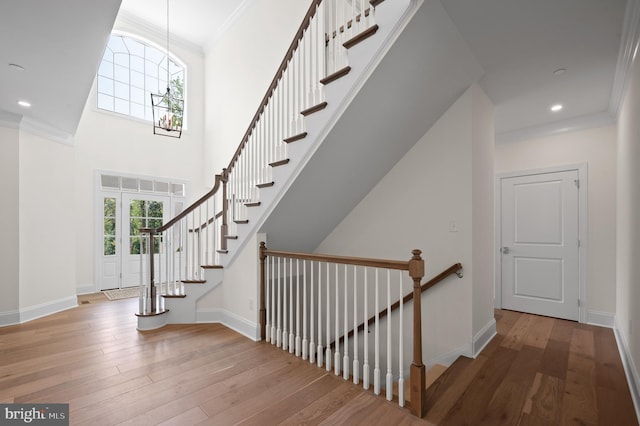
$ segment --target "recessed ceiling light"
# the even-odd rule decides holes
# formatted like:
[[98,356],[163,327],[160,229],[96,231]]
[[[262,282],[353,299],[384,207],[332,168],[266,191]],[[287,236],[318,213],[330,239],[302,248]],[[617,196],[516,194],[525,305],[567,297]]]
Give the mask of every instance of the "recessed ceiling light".
[[559,76],[565,73],[566,71],[566,69],[564,68],[558,68],[552,73],[556,76]]
[[26,69],[19,64],[11,63],[10,62],[9,67],[16,70],[23,71]]
[[16,102],[22,107],[27,108],[31,107],[31,103],[27,101],[21,100],[20,100]]
[[557,112],[563,109],[563,105],[559,104],[555,104],[557,105],[554,105],[550,108],[552,112]]

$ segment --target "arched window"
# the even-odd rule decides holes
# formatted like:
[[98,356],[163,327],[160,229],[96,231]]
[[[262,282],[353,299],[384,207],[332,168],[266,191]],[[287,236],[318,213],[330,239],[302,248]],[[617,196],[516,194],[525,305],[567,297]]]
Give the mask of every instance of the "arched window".
[[[166,53],[149,43],[138,40],[126,35],[112,34],[99,67],[97,78],[97,108],[131,116],[136,118],[152,121],[152,113],[150,93],[165,93],[167,86],[167,58]],[[170,55],[169,60],[169,75],[171,91],[178,97],[184,99],[185,79],[185,67]]]

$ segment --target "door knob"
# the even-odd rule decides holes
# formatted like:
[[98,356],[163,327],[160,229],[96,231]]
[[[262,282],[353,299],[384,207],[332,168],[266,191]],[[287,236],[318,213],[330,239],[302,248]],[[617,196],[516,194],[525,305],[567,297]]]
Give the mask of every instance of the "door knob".
[[502,255],[503,254],[508,254],[510,251],[509,247],[505,247],[507,246],[501,248]]

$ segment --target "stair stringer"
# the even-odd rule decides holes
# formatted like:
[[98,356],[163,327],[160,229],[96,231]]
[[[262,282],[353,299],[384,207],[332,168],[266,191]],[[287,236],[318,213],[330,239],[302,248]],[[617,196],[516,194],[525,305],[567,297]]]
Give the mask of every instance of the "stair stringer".
[[[272,169],[274,186],[259,189],[260,206],[248,208],[248,224],[237,225],[237,239],[227,241],[228,254],[220,254],[220,265],[224,268],[231,266],[246,244],[257,232],[308,162],[377,66],[425,0],[395,0],[385,1],[376,7],[376,22],[379,28],[376,34],[348,50],[348,59],[351,69],[350,73],[326,86],[325,91],[326,108],[304,118],[307,135],[304,139],[288,145],[286,154],[290,164]],[[206,283],[195,285],[185,284],[185,298],[167,298],[164,305],[169,311],[164,324],[197,322],[197,301],[223,283],[223,269],[205,270]],[[254,321],[258,329],[257,317],[247,321]]]
[[180,298],[165,298],[165,308],[168,309],[167,318],[167,324],[197,323],[196,308],[197,301],[203,296],[222,284],[224,275],[224,269],[204,269],[205,283],[192,284],[184,283],[186,297]]

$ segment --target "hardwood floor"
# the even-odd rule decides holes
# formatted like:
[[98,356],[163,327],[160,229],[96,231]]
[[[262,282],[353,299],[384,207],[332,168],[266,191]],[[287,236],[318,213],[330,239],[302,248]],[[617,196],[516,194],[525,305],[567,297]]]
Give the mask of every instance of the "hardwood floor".
[[135,330],[136,299],[107,301],[101,295],[81,298],[89,302],[73,309],[20,325],[0,328],[0,403],[69,403],[71,425],[169,425],[370,424],[374,425],[419,424],[505,424],[591,424],[624,425],[637,424],[626,382],[611,330],[506,311],[496,311],[499,334],[475,360],[462,358],[443,374],[429,390],[431,410],[425,420],[414,418],[408,411],[375,395],[267,344],[255,343],[220,325],[208,324],[169,326],[159,330],[141,333]]
[[427,398],[429,410],[425,419],[441,425],[602,425],[629,426],[638,424],[628,386],[612,330],[573,322],[496,309],[497,335],[476,359],[460,358],[429,388]]
[[81,298],[90,302],[76,308],[20,325],[0,328],[0,403],[70,403],[70,424],[77,425],[200,425],[339,424],[429,424],[412,416],[404,409],[300,359],[264,343],[255,343],[221,325],[211,324],[168,326],[156,331],[142,333],[135,330],[137,299],[108,301],[100,295]]

